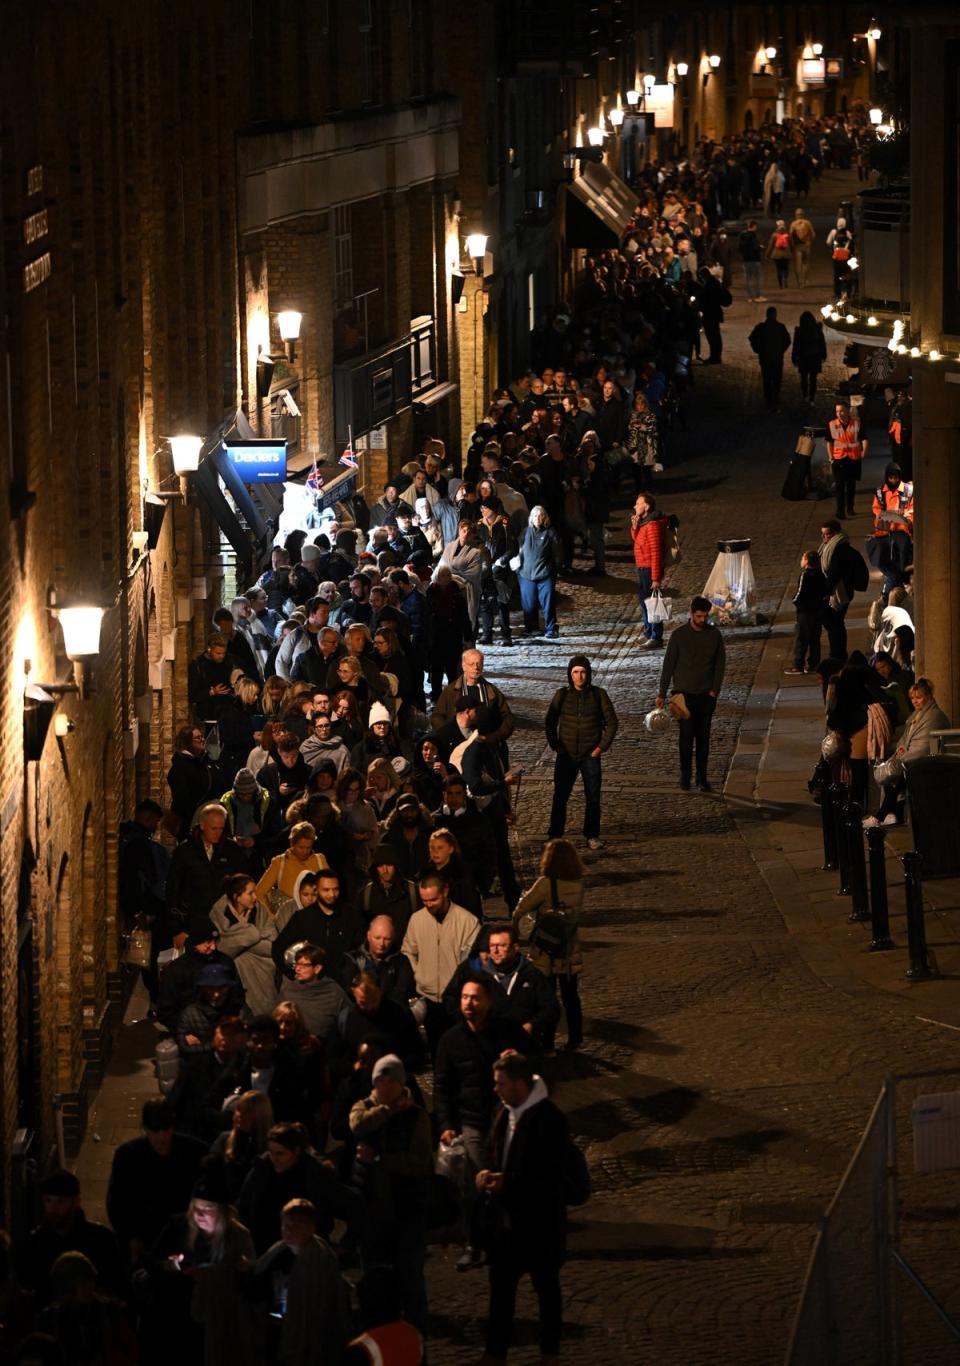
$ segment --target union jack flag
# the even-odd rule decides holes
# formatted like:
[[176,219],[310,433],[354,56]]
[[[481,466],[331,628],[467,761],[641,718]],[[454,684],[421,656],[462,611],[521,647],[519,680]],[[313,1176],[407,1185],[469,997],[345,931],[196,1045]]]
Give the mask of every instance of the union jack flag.
[[323,476],[315,464],[306,479],[306,486],[316,492],[320,492],[325,482]]
[[339,464],[352,468],[358,468],[358,463],[357,458],[352,448],[348,446],[344,451],[339,460]]

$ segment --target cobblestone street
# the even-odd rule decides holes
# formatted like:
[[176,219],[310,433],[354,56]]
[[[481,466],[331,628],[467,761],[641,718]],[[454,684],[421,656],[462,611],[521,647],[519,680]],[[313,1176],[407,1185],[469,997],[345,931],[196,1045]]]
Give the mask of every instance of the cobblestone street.
[[[570,583],[560,611],[561,642],[520,652],[488,651],[487,668],[510,696],[520,719],[512,753],[527,765],[520,804],[526,878],[530,877],[549,812],[552,766],[542,738],[542,714],[572,652],[586,649],[619,711],[622,731],[604,765],[604,833],[608,848],[590,859],[584,993],[588,1043],[575,1064],[558,1063],[553,1088],[594,1168],[595,1198],[575,1219],[564,1283],[571,1359],[592,1362],[700,1366],[715,1362],[769,1365],[783,1358],[815,1225],[846,1166],[885,1072],[938,1066],[958,1060],[957,1036],[917,1021],[908,1009],[877,992],[848,996],[814,975],[799,952],[722,798],[679,792],[674,732],[656,741],[642,727],[653,700],[663,654],[642,653],[625,510],[614,518],[607,579]],[[778,494],[799,427],[811,418],[799,402],[795,373],[787,366],[782,413],[769,415],[761,408],[758,371],[745,337],[763,310],[743,303],[739,276],[725,330],[724,365],[696,370],[686,431],[675,436],[669,467],[656,488],[661,508],[680,517],[683,560],[669,578],[681,614],[712,568],[718,536],[752,536],[760,615],[770,618],[795,581],[800,550],[817,543],[817,518],[831,503],[786,503]],[[477,1275],[457,1277],[439,1251],[430,1264],[434,1303],[449,1335],[434,1347],[430,1361],[468,1363],[479,1346],[486,1289]],[[712,779],[719,792],[768,630],[760,626],[727,631],[727,680],[713,728]],[[829,294],[827,253],[820,247],[810,288],[783,291],[780,317],[792,331],[802,307],[816,309]],[[832,207],[853,188],[848,178],[827,173],[812,204],[821,244]],[[827,417],[841,350],[834,343],[816,412],[819,422]],[[519,1300],[528,1344],[535,1341],[535,1302],[527,1288]],[[582,807],[572,802],[567,833],[578,833]],[[537,1360],[532,1344],[514,1353],[521,1364]]]
[[[543,713],[572,653],[586,651],[618,710],[622,729],[604,764],[604,852],[590,855],[586,914],[585,1047],[575,1059],[554,1062],[548,1078],[592,1167],[595,1197],[573,1217],[569,1260],[564,1272],[566,1339],[562,1359],[600,1366],[769,1366],[782,1361],[815,1227],[848,1162],[885,1072],[960,1064],[958,1035],[919,1020],[906,1003],[880,991],[845,992],[815,973],[783,918],[723,797],[722,785],[738,743],[766,720],[742,722],[772,619],[786,591],[792,595],[800,551],[817,543],[817,518],[832,504],[782,501],[779,490],[801,424],[811,421],[788,363],[781,413],[762,409],[757,365],[745,339],[764,307],[746,305],[738,272],[724,334],[724,365],[695,369],[685,430],[674,435],[656,492],[661,509],[679,516],[683,558],[667,580],[681,618],[711,571],[718,537],[751,536],[761,624],[727,631],[727,676],[713,729],[712,796],[679,792],[675,732],[654,740],[642,725],[655,697],[662,652],[642,652],[624,492],[611,525],[607,577],[564,581],[559,613],[561,640],[509,651],[488,649],[486,670],[510,698],[518,720],[510,755],[527,766],[519,806],[523,882],[529,885],[546,832],[553,766],[543,738]],[[141,1059],[155,1037],[142,1023],[126,1030],[91,1121],[91,1132],[78,1165],[94,1216],[113,1146],[135,1130],[140,1094],[153,1086]],[[427,1269],[435,1324],[430,1366],[465,1366],[480,1356],[487,1277],[453,1271],[460,1248],[433,1248]],[[856,189],[851,177],[827,173],[810,202],[819,237],[811,287],[781,292],[781,318],[792,331],[802,307],[816,310],[828,295],[828,259],[821,241],[839,200]],[[535,1301],[525,1283],[518,1302],[517,1366],[537,1361]],[[840,347],[833,343],[815,416],[825,422],[839,370]],[[583,810],[579,793],[571,803],[568,833],[577,837]]]

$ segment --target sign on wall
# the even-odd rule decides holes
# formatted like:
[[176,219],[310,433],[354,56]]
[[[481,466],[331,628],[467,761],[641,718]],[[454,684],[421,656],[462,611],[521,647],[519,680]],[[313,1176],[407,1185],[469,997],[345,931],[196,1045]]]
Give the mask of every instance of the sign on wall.
[[270,438],[255,438],[224,443],[224,448],[231,463],[242,482],[249,484],[264,482],[283,482],[287,476],[287,441]]
[[672,128],[674,123],[674,86],[670,84],[657,84],[646,90],[644,102],[644,111],[654,115],[655,127],[659,129]]

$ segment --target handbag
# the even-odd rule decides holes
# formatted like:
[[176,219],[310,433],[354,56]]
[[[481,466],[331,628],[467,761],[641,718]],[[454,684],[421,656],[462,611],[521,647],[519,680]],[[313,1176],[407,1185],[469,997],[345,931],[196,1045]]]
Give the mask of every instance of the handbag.
[[666,622],[670,618],[672,605],[669,600],[664,599],[659,589],[655,589],[650,597],[645,600],[644,604],[649,622],[654,623]]
[[795,454],[807,457],[812,457],[815,447],[815,440],[811,437],[805,434],[801,434],[798,438],[795,447]]
[[130,933],[127,940],[124,962],[131,966],[145,969],[150,967],[152,944],[152,931],[148,928],[135,928]]
[[887,759],[876,761],[873,770],[874,779],[878,786],[888,786],[896,784],[904,777],[904,766],[902,758],[899,754],[895,753]]

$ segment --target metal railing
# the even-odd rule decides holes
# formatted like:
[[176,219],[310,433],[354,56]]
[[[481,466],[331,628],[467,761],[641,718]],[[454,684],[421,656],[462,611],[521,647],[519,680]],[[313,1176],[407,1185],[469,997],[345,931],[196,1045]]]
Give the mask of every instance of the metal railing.
[[886,1078],[850,1162],[816,1232],[785,1357],[785,1366],[899,1366],[915,1361],[943,1362],[960,1360],[960,1322],[948,1306],[960,1304],[960,1271],[950,1251],[955,1237],[953,1208],[960,1189],[960,1172],[915,1173],[910,1150],[915,1141],[909,1112],[902,1101],[914,1098],[935,1079],[943,1090],[947,1077],[960,1087],[958,1069],[940,1069]]

